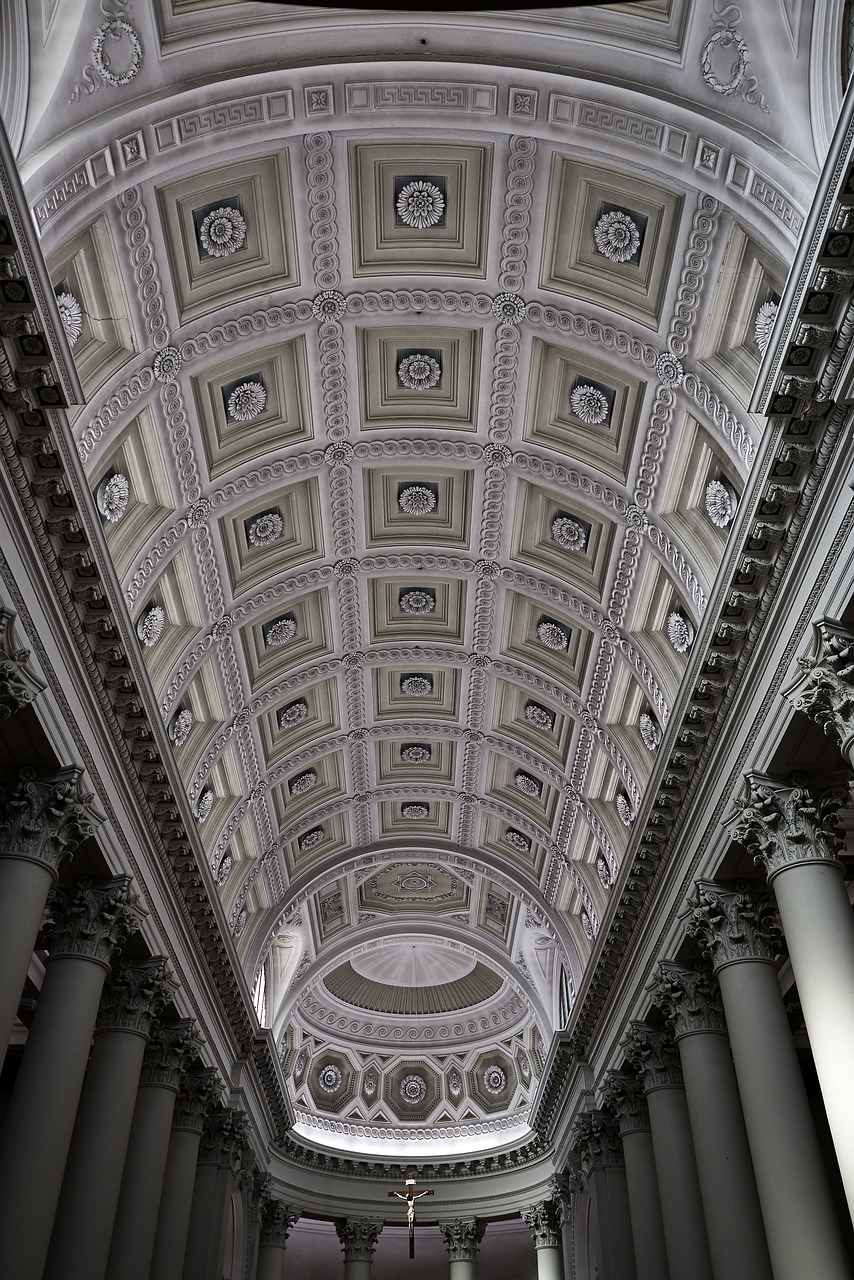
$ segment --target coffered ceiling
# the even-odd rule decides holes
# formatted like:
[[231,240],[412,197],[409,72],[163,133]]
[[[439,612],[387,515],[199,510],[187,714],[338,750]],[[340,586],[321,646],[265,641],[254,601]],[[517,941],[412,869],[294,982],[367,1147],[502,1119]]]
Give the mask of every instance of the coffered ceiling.
[[[367,1149],[426,1125],[436,1139],[494,1146],[523,1131],[544,1048],[567,997],[578,989],[614,892],[715,580],[762,427],[745,409],[809,191],[809,149],[787,157],[756,99],[721,99],[696,66],[707,27],[689,23],[687,4],[613,5],[611,55],[642,61],[654,27],[658,41],[640,80],[669,58],[682,99],[665,110],[653,93],[495,68],[349,65],[287,71],[250,64],[259,31],[307,40],[304,9],[165,0],[106,34],[118,81],[80,71],[102,17],[92,3],[28,146],[29,191],[87,402],[73,412],[73,433],[150,679],[149,705],[169,737],[198,845],[251,983],[266,958],[267,1006],[304,1133]],[[609,57],[602,10],[549,12],[580,59]],[[517,15],[532,41],[544,28]]]

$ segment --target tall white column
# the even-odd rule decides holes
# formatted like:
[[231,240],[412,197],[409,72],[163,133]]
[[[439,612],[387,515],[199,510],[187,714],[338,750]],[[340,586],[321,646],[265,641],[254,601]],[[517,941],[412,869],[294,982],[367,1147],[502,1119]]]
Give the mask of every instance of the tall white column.
[[450,1280],[475,1280],[475,1261],[479,1246],[485,1232],[485,1224],[475,1219],[457,1219],[438,1223],[448,1255]]
[[373,1254],[384,1224],[362,1218],[335,1220],[335,1227],[344,1252],[345,1280],[370,1280]]
[[269,1197],[261,1206],[261,1227],[259,1245],[258,1264],[256,1280],[285,1280],[285,1253],[288,1236],[299,1216],[298,1212],[274,1197]]
[[22,1280],[41,1280],[83,1083],[99,1003],[113,950],[140,924],[140,912],[130,891],[130,877],[120,877],[96,884],[82,878],[71,890],[52,890],[51,903],[57,926],[40,996],[0,1140],[0,1275]]
[[247,1139],[247,1121],[243,1112],[222,1107],[209,1116],[200,1146],[184,1261],[183,1280],[221,1280],[223,1272],[227,1214]]
[[672,1280],[713,1280],[687,1104],[677,1050],[668,1034],[640,1022],[633,1022],[624,1045],[627,1056],[642,1080],[649,1112],[670,1276]]
[[662,1011],[674,1033],[681,1062],[712,1265],[715,1280],[773,1280],[734,1067],[732,1061],[718,985],[707,973],[666,962],[659,964],[659,978],[651,999]]
[[850,1211],[854,1216],[854,1126],[851,1122],[851,1064],[854,1060],[854,914],[844,886],[841,865],[836,855],[841,846],[838,812],[851,799],[847,789],[815,790],[796,782],[787,786],[756,773],[747,775],[748,794],[732,824],[733,835],[762,861],[775,895],[825,1107]]
[[806,1276],[821,1276],[823,1280],[850,1280],[850,1271],[805,1090],[779,988],[774,957],[778,953],[776,915],[769,895],[734,890],[708,882],[698,882],[682,918],[687,932],[699,939],[713,965],[720,987],[771,1262],[775,1280],[802,1280]]
[[580,1113],[573,1126],[574,1148],[593,1200],[601,1280],[637,1280],[631,1229],[631,1222],[622,1147],[616,1119],[604,1112],[594,1110]]
[[606,1107],[616,1115],[623,1149],[635,1263],[638,1280],[670,1280],[648,1108],[642,1087],[637,1077],[621,1072],[609,1072],[602,1093]]
[[521,1209],[520,1215],[533,1233],[537,1260],[537,1280],[563,1280],[564,1272],[562,1244],[561,1215],[558,1204],[552,1200],[546,1200]]

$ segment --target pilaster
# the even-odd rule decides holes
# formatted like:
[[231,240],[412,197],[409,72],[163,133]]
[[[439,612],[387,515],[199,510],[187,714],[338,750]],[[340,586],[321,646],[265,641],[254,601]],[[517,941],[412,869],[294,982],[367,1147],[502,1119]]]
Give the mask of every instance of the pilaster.
[[730,888],[708,881],[698,881],[680,917],[686,933],[698,940],[716,972],[726,965],[746,961],[774,962],[781,949],[781,929],[775,906],[770,894],[753,892],[743,887]]
[[661,961],[659,965],[659,972],[650,991],[652,1003],[662,1011],[676,1039],[694,1032],[726,1032],[726,1027],[719,987],[713,978],[703,970],[688,968],[669,961]]

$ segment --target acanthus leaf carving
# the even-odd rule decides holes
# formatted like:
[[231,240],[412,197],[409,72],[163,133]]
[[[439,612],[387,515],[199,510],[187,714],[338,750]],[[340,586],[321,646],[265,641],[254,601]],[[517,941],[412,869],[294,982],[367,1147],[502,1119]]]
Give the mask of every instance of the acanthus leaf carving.
[[447,1251],[449,1262],[462,1261],[474,1261],[485,1230],[485,1225],[476,1219],[457,1219],[438,1224]]
[[755,860],[762,863],[770,877],[789,866],[811,861],[836,861],[843,842],[843,833],[838,824],[838,812],[851,798],[844,787],[817,789],[808,786],[806,777],[794,774],[789,785],[756,772],[745,775],[747,796],[736,803],[736,810],[728,823],[735,838],[754,854]]
[[654,1005],[662,1010],[677,1039],[682,1035],[695,1031],[725,1031],[726,1026],[719,989],[714,979],[702,968],[689,968],[670,961],[659,962],[659,972],[650,994]]
[[729,962],[754,960],[773,961],[780,950],[781,927],[772,898],[768,893],[757,894],[740,885],[730,888],[708,881],[698,881],[680,917],[686,932],[697,939],[716,970]]

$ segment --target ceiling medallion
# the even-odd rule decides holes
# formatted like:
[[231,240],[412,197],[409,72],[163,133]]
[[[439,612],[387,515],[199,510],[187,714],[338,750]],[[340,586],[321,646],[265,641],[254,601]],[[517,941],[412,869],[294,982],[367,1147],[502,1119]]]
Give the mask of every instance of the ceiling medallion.
[[321,322],[339,321],[343,317],[346,307],[346,300],[344,294],[337,290],[325,290],[316,297],[312,304],[312,313],[315,319]]
[[115,473],[102,481],[98,486],[96,492],[96,505],[101,515],[111,523],[116,523],[124,513],[127,507],[129,499],[129,483],[127,477],[120,473]]
[[401,753],[401,759],[404,763],[411,764],[420,764],[430,762],[432,755],[432,748],[428,745],[412,744],[402,748]]
[[674,610],[669,615],[667,621],[667,634],[671,644],[676,652],[682,654],[688,651],[694,639],[695,633],[691,621],[678,611]]
[[530,852],[532,843],[530,839],[521,832],[514,828],[508,826],[504,838],[506,843],[511,847],[517,851],[526,854]]
[[609,413],[609,407],[607,398],[602,391],[588,384],[582,384],[575,387],[570,396],[570,404],[572,413],[584,423],[590,425],[598,425],[603,423],[607,420]]
[[209,499],[203,498],[188,508],[187,517],[188,523],[193,527],[197,527],[203,524],[210,516],[211,506]]
[[227,881],[231,871],[233,863],[232,854],[226,853],[221,860],[215,876],[216,887],[221,888]]
[[516,772],[514,779],[515,786],[525,795],[532,798],[539,798],[542,793],[542,782],[521,770]]
[[437,386],[441,378],[441,365],[434,357],[422,353],[418,353],[406,357],[400,361],[397,371],[398,378],[404,387],[411,390],[423,391],[431,389]]
[[232,391],[228,398],[227,405],[228,418],[233,421],[248,421],[253,419],[261,413],[267,404],[267,392],[259,381],[250,380],[240,385]]
[[436,882],[431,873],[413,871],[408,873],[397,876],[394,882],[399,892],[411,894],[428,892],[436,887]]
[[286,617],[277,620],[270,625],[266,631],[265,639],[267,647],[279,647],[285,645],[297,635],[297,624],[294,619]]
[[[114,87],[122,87],[130,83],[139,72],[143,59],[143,48],[139,37],[134,27],[123,19],[114,18],[99,27],[92,44],[92,56],[95,67],[104,82]],[[107,37],[116,41],[125,36],[131,45],[130,59],[124,71],[118,72],[114,70],[104,48]]]
[[612,881],[610,869],[606,858],[600,853],[597,858],[596,865],[598,877],[603,887],[608,891],[612,886]]
[[587,939],[592,943],[595,939],[595,931],[590,917],[586,910],[581,910],[580,917],[582,929]]
[[399,597],[399,607],[402,612],[412,615],[425,615],[435,611],[435,598],[427,592],[417,589],[403,591]]
[[368,1097],[372,1097],[376,1091],[377,1085],[377,1077],[373,1072],[369,1072],[365,1077],[363,1086],[364,1092]]
[[309,830],[298,839],[298,845],[300,852],[307,852],[319,846],[326,838],[325,830],[322,826],[318,826]]
[[603,213],[594,227],[594,238],[597,250],[611,262],[622,264],[628,262],[636,253],[640,245],[640,231],[633,219],[627,214],[618,210]]
[[656,720],[650,712],[644,710],[639,717],[638,726],[643,743],[651,751],[657,749],[661,741],[661,730]]
[[430,695],[433,689],[433,680],[431,676],[423,675],[409,675],[403,677],[400,684],[401,692],[406,695],[412,697],[422,697]]
[[484,462],[488,468],[505,468],[511,465],[513,457],[511,450],[505,445],[490,443],[483,447],[483,458]]
[[177,748],[186,742],[192,729],[194,722],[193,712],[188,708],[180,708],[171,721],[168,730],[170,739]]
[[665,351],[659,357],[656,363],[656,371],[660,380],[665,387],[675,390],[681,383],[684,376],[684,371],[680,360],[669,351]]
[[318,779],[315,769],[308,769],[293,778],[289,783],[289,793],[293,796],[301,796],[306,794],[316,786]]
[[507,1081],[505,1072],[500,1066],[493,1064],[484,1071],[483,1078],[483,1082],[484,1086],[489,1093],[493,1095],[498,1095],[505,1089]]
[[281,515],[276,511],[263,513],[253,521],[248,530],[248,542],[251,547],[265,547],[279,539],[283,535],[284,527]]
[[74,347],[82,332],[82,309],[76,297],[69,292],[60,292],[56,297],[62,327],[70,346]]
[[215,797],[213,791],[210,787],[206,787],[201,793],[196,804],[195,814],[197,821],[201,824],[205,822],[212,812]]
[[546,708],[541,705],[534,702],[528,702],[525,707],[524,713],[526,720],[538,729],[545,731],[550,731],[554,728],[555,718],[554,714]]
[[326,1092],[331,1094],[335,1092],[341,1087],[343,1080],[342,1072],[337,1065],[330,1063],[325,1066],[320,1072],[318,1078],[318,1082],[321,1088]]
[[570,517],[558,515],[554,518],[551,525],[551,534],[553,539],[558,545],[567,550],[576,551],[584,550],[586,542],[586,532],[583,525]]
[[425,804],[415,803],[411,803],[402,805],[401,813],[403,818],[412,821],[425,820],[429,815],[429,806]]
[[524,318],[527,312],[527,305],[519,295],[508,293],[501,293],[495,297],[492,303],[492,313],[494,317],[504,323],[517,324]]
[[445,205],[445,200],[439,188],[433,183],[422,180],[416,180],[405,185],[399,193],[396,204],[397,216],[408,226],[419,230],[433,227],[441,220]]
[[140,640],[145,647],[151,647],[157,642],[161,635],[166,622],[166,614],[162,606],[158,604],[152,604],[137,622],[137,633]]
[[462,1093],[462,1080],[458,1072],[454,1071],[449,1078],[448,1086],[450,1092],[454,1098],[458,1098]]
[[632,825],[635,815],[631,804],[628,798],[624,793],[620,793],[616,798],[616,808],[621,821],[624,825],[628,826]]
[[719,479],[713,479],[708,483],[705,493],[705,504],[707,513],[712,522],[716,527],[723,528],[730,524],[734,517],[737,505],[737,496],[734,489],[724,481]]
[[411,485],[401,491],[398,498],[398,503],[401,510],[410,515],[423,515],[432,512],[437,504],[436,496],[428,487],[416,485]]
[[208,213],[202,222],[199,231],[199,239],[202,247],[209,256],[218,258],[229,256],[244,246],[247,228],[245,220],[239,211],[229,207],[220,207]]
[[416,1105],[423,1101],[427,1093],[426,1083],[422,1077],[414,1073],[403,1078],[399,1087],[402,1099],[411,1105]]
[[211,630],[212,639],[216,641],[221,641],[231,634],[233,626],[233,620],[231,616],[226,614],[215,622]]
[[536,632],[538,640],[546,647],[555,651],[567,651],[570,637],[568,630],[556,622],[546,619],[542,619],[537,626]]
[[182,364],[182,360],[179,350],[173,346],[166,346],[156,354],[152,366],[155,379],[163,383],[175,379],[180,371]]
[[754,340],[763,357],[767,349],[779,309],[778,304],[772,301],[767,301],[758,308],[754,323]]
[[306,719],[308,715],[308,706],[305,700],[301,699],[291,703],[279,711],[278,720],[280,729],[288,728],[300,723]]
[[349,442],[343,441],[330,444],[326,448],[324,454],[324,459],[327,464],[331,466],[345,465],[351,462],[354,452],[353,446]]
[[333,569],[335,576],[342,578],[353,577],[358,574],[360,567],[360,563],[358,559],[352,558],[346,558],[335,562]]

